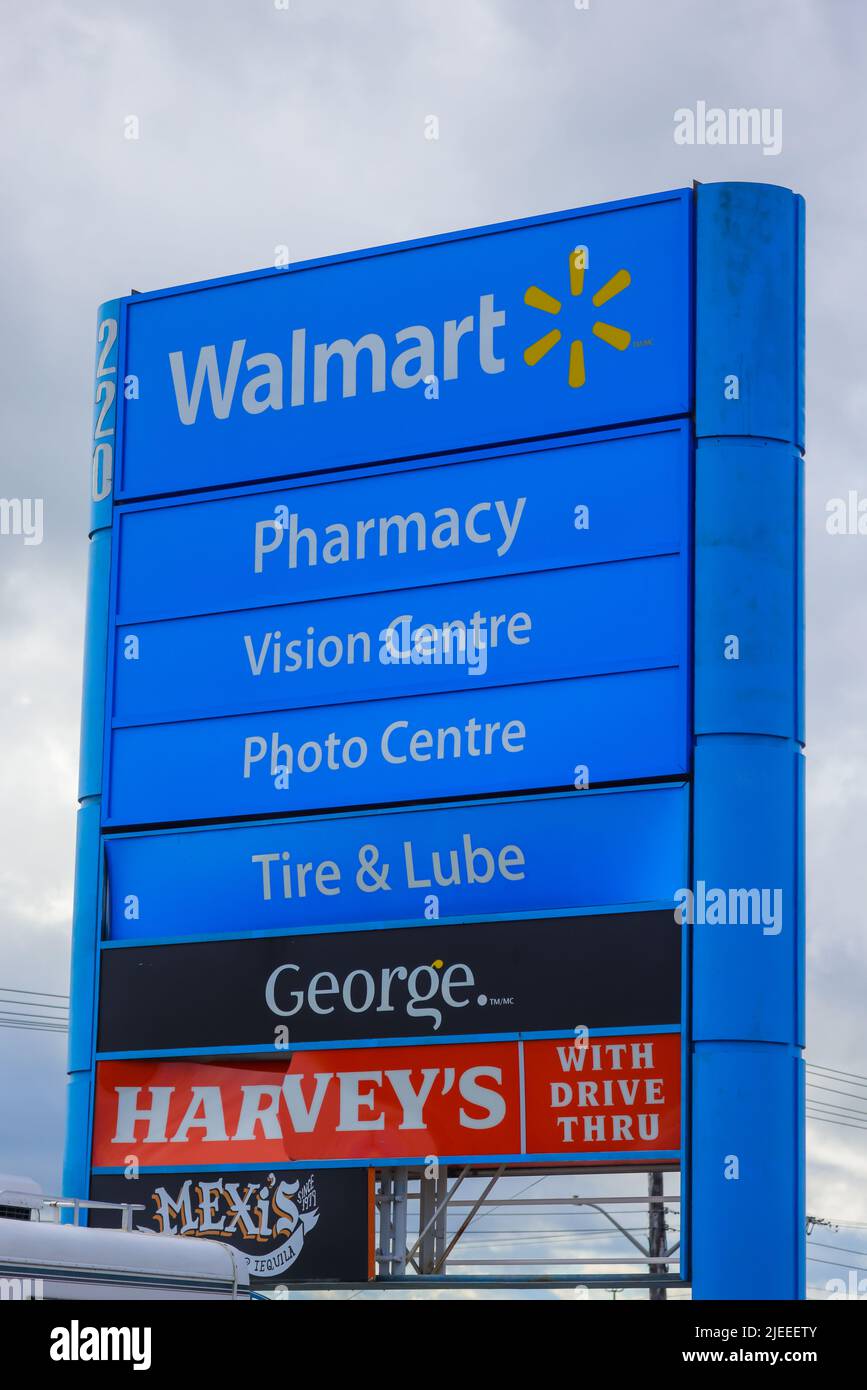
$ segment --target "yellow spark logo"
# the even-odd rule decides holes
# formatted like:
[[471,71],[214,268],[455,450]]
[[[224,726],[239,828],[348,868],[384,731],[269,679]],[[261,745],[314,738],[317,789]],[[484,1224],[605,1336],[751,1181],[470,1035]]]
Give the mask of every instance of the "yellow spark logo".
[[[531,367],[539,363],[562,338],[561,330],[555,328],[528,346],[523,353],[526,364]],[[598,309],[630,285],[631,279],[629,272],[621,268],[592,297],[592,305]],[[593,335],[619,351],[625,350],[630,344],[631,334],[625,330],[597,320],[592,326]],[[570,345],[568,381],[570,387],[579,388],[585,384],[584,346],[582,339],[574,339]],[[525,290],[524,301],[528,306],[552,315],[560,313],[562,305],[559,300],[534,285]],[[572,297],[582,296],[584,286],[584,249],[569,254],[570,291]]]

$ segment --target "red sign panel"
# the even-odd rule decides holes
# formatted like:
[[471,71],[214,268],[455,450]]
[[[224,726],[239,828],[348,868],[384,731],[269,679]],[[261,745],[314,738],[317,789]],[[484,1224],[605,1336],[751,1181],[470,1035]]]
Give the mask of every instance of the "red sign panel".
[[98,1065],[93,1158],[94,1167],[124,1167],[132,1153],[143,1167],[264,1164],[300,1161],[361,1160],[371,1163],[397,1159],[555,1156],[561,1158],[676,1151],[680,1148],[680,1034],[593,1037],[582,1044],[569,1039],[298,1052],[283,1060],[202,1062],[194,1059],[102,1062]]
[[526,1099],[526,1153],[533,1154],[583,1155],[675,1151],[680,1149],[680,1034],[591,1037],[582,1046],[573,1041],[532,1041],[523,1044],[524,1084]]

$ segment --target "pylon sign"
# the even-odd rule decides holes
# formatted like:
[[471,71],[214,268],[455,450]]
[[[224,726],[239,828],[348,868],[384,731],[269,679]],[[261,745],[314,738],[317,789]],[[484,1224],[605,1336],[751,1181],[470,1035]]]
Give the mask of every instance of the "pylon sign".
[[[785,190],[722,184],[652,196],[111,301],[99,312],[92,485],[91,559],[73,963],[67,1189],[114,1191],[128,1166],[161,1192],[167,1171],[207,1186],[214,1167],[270,1176],[422,1162],[682,1163],[687,1192],[685,1273],[700,1296],[761,1279],[772,1294],[798,1296],[798,1251],[757,1276],[744,1273],[731,1229],[764,1199],[767,1155],[789,1166],[776,1198],[780,1230],[801,1183],[797,1151],[800,967],[799,495],[801,202]],[[779,1097],[765,1149],[746,1126],[755,1091],[743,1075],[745,1057]],[[705,1257],[724,1209],[731,1248],[714,1274]]]

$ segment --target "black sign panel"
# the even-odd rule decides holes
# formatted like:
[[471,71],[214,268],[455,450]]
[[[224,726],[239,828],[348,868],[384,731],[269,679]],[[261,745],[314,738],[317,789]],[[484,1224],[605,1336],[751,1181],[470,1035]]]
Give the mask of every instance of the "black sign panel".
[[[93,1174],[91,1182],[91,1199],[144,1205],[146,1211],[134,1214],[138,1229],[227,1242],[245,1258],[252,1284],[261,1286],[312,1280],[359,1282],[372,1277],[372,1182],[367,1168],[304,1168],[267,1171],[221,1171],[217,1173],[150,1172],[130,1180],[119,1174]],[[94,1211],[88,1214],[90,1225],[117,1226],[117,1213]]]
[[102,952],[98,1049],[102,1053],[261,1045],[267,1047],[386,1039],[435,1038],[606,1027],[648,1027],[679,1024],[681,1000],[680,930],[672,910],[314,934],[110,948]]

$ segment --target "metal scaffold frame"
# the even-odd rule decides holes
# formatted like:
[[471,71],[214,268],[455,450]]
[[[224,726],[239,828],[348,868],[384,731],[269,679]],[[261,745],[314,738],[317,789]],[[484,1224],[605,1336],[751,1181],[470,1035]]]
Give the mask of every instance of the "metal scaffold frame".
[[[525,1177],[527,1172],[503,1165],[483,1171],[466,1164],[458,1169],[397,1167],[380,1172],[376,1203],[379,1215],[377,1258],[379,1275],[373,1287],[597,1288],[612,1290],[649,1289],[651,1299],[665,1298],[666,1288],[686,1288],[684,1278],[670,1269],[679,1262],[680,1239],[669,1245],[665,1210],[680,1203],[680,1195],[664,1194],[664,1172],[657,1169],[646,1172],[647,1192],[608,1196],[527,1196],[497,1195],[497,1185],[505,1178]],[[458,1246],[479,1215],[501,1209],[537,1213],[566,1206],[598,1213],[637,1253],[632,1254],[531,1258],[508,1253],[490,1258],[467,1258]],[[647,1237],[642,1241],[618,1219],[617,1208],[638,1205],[646,1208]],[[484,1183],[478,1195],[465,1195],[468,1178]],[[647,1273],[622,1273],[623,1265],[645,1266]],[[457,1227],[449,1235],[448,1214],[459,1216]],[[417,1212],[417,1235],[411,1237],[411,1211]],[[574,1273],[551,1273],[553,1266],[572,1266]],[[500,1273],[468,1273],[484,1267],[496,1267]],[[533,1266],[544,1266],[545,1273],[526,1272]],[[551,1233],[540,1227],[539,1242]],[[561,1172],[541,1176],[569,1176]]]

